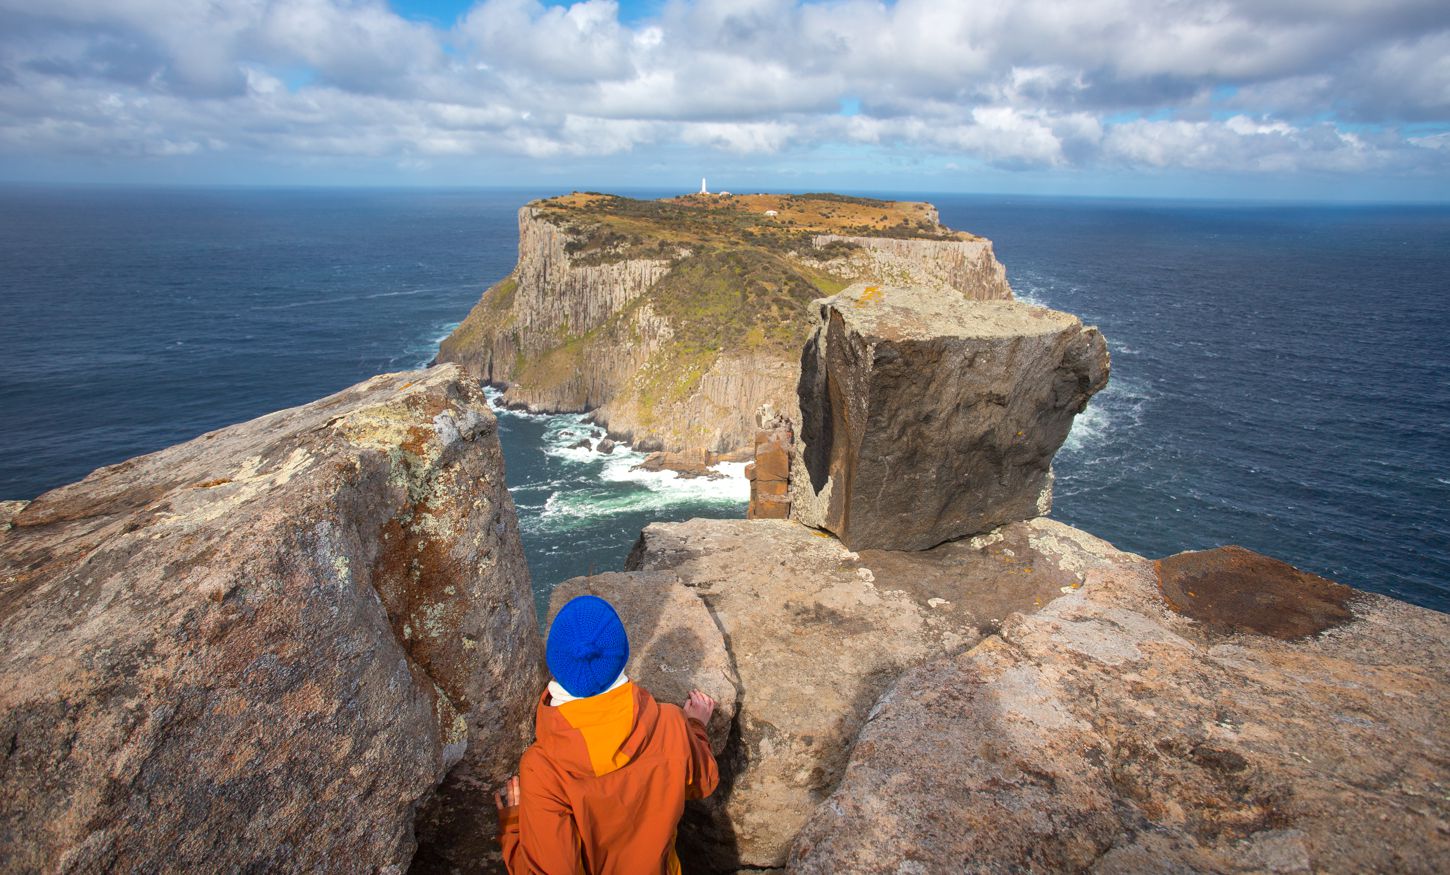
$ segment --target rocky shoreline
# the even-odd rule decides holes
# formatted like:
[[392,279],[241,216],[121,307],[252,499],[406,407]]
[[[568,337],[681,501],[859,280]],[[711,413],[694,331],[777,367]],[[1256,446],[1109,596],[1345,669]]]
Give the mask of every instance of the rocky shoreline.
[[[812,302],[800,325],[802,362],[786,405],[733,411],[748,427],[753,519],[655,523],[645,528],[625,570],[561,583],[552,603],[589,591],[616,603],[634,642],[629,674],[666,699],[698,685],[722,703],[708,730],[722,768],[721,790],[687,809],[678,840],[690,871],[831,873],[1447,871],[1450,850],[1450,617],[1310,575],[1234,546],[1151,561],[1049,518],[1052,457],[1110,367],[1101,335],[1072,316],[1007,300],[973,301],[951,287],[861,281]],[[27,502],[0,503],[0,775],[0,867],[8,871],[252,871],[499,872],[489,794],[518,763],[544,673],[540,632],[493,415],[476,374],[447,362],[426,371],[383,375],[331,396],[115,465]],[[705,470],[718,450],[693,446],[649,461]],[[974,271],[946,258],[943,276]],[[896,241],[866,251],[898,258]]]

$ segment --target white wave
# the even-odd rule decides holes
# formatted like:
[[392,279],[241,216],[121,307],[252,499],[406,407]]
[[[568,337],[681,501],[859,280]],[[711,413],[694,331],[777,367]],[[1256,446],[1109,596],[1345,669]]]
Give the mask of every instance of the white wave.
[[645,487],[641,489],[622,489],[607,486],[594,490],[586,488],[559,491],[551,494],[540,513],[520,516],[520,525],[528,532],[557,532],[573,530],[609,517],[641,513],[664,516],[673,508],[683,505],[716,505],[724,507],[739,507],[748,500],[748,482],[743,478],[743,464],[741,476],[711,480],[703,478],[679,478],[672,472],[629,471],[626,466],[613,483],[627,482]]
[[363,299],[371,299],[401,296],[409,296],[450,290],[456,287],[448,286],[438,286],[422,288],[397,290],[393,291],[376,293],[364,295]]
[[1151,398],[1147,390],[1132,380],[1111,379],[1108,386],[1090,400],[1086,409],[1076,416],[1069,434],[1062,447],[1062,452],[1073,453],[1090,452],[1100,447],[1113,432],[1123,433],[1134,429],[1141,424],[1145,409]]
[[428,367],[436,357],[439,346],[461,323],[456,321],[445,325],[438,329],[438,333],[422,344],[417,353],[427,356],[419,361],[416,367],[420,369]]
[[555,414],[535,413],[521,409],[513,409],[504,405],[502,401],[503,392],[492,386],[484,386],[485,397],[496,416],[539,421],[551,419],[563,415]]
[[715,478],[686,478],[673,471],[635,470],[648,456],[626,443],[616,442],[613,452],[606,455],[597,450],[606,433],[584,414],[538,414],[501,407],[501,391],[487,386],[484,393],[498,416],[534,420],[544,424],[539,451],[571,472],[562,478],[542,479],[514,487],[514,492],[535,495],[547,489],[550,493],[542,505],[519,503],[521,527],[530,532],[560,532],[579,528],[582,524],[618,515],[646,512],[666,515],[673,506],[692,505],[740,506],[749,500],[749,483],[744,474],[745,463],[719,463],[712,469],[722,476]]
[[1046,308],[1050,308],[1050,306],[1044,299],[1040,297],[1042,290],[1038,287],[1034,286],[1025,291],[1018,290],[1014,289],[1014,296],[1016,300],[1034,306]]
[[634,466],[644,457],[631,452],[608,458],[601,473],[601,478],[606,481],[635,483],[653,492],[668,494],[672,503],[691,501],[720,502],[745,502],[749,500],[749,483],[744,474],[745,463],[721,462],[710,469],[723,476],[717,478],[699,477],[684,477],[673,471],[658,471],[636,470]]

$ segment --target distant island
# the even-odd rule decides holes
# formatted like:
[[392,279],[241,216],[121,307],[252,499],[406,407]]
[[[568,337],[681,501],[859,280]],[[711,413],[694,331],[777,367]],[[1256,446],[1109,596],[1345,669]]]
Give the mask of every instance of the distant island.
[[631,441],[636,449],[711,457],[748,450],[754,434],[753,412],[766,404],[788,416],[795,410],[801,346],[809,333],[808,304],[861,280],[954,291],[972,300],[1011,300],[1004,269],[985,238],[944,227],[931,204],[823,194],[693,194],[661,200],[638,200],[590,191],[528,203],[519,211],[519,259],[512,273],[488,289],[463,323],[441,345],[438,362],[458,362],[472,375],[505,389],[504,402],[540,412],[591,412],[616,440]]

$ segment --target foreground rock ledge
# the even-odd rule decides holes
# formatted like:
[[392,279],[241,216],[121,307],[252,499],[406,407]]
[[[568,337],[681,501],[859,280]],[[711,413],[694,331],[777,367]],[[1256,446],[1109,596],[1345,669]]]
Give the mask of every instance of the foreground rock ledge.
[[[738,677],[741,691],[733,735],[720,756],[722,786],[712,798],[689,805],[681,831],[681,852],[690,871],[715,872],[783,866],[790,843],[813,809],[835,787],[856,734],[873,703],[904,670],[927,659],[974,644],[1014,612],[1032,610],[1082,582],[1076,558],[1085,554],[1084,534],[1046,519],[1010,525],[995,533],[921,552],[850,551],[834,538],[789,520],[696,520],[648,525],[628,565],[676,580],[706,604],[715,624],[685,619],[684,612],[648,612],[641,620],[668,666],[686,662],[717,625]],[[638,582],[623,574],[588,578],[589,589],[609,599],[636,600]]]
[[[1014,617],[976,648],[911,669],[872,709],[838,787],[817,809],[794,843],[788,870],[795,873],[1002,872],[1446,872],[1450,866],[1450,617],[1380,596],[1354,592],[1237,548],[1173,557],[1161,563],[1163,593],[1195,603],[1199,621],[1165,605],[1155,564],[1099,542],[1081,587],[1032,615]],[[1293,623],[1248,632],[1266,601],[1303,606]],[[1257,576],[1260,598],[1244,598],[1245,569]]]
[[932,290],[855,284],[836,296],[816,301],[817,325],[803,353],[799,401],[802,420],[799,461],[791,476],[792,517],[835,533],[850,549],[919,550],[1049,512],[1051,501],[1051,460],[1091,396],[1107,384],[1110,361],[1103,336],[1071,315],[1015,301],[972,301]]
[[[451,367],[381,376],[315,403],[270,415],[98,471],[21,507],[0,539],[0,750],[0,860],[13,871],[373,871],[410,864],[417,817],[432,861],[480,867],[494,827],[482,788],[508,775],[523,747],[541,674],[536,618],[492,416],[477,386]],[[442,794],[433,790],[456,763]]]

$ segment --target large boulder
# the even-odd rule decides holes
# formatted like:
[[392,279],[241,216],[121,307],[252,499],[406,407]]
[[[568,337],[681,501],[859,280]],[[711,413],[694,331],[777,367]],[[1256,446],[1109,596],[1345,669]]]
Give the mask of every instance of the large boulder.
[[[1085,584],[1033,615],[1012,617],[999,633],[968,652],[947,656],[910,671],[875,705],[835,792],[817,808],[792,849],[789,871],[796,873],[1003,872],[1442,872],[1450,870],[1450,725],[1450,616],[1354,591],[1236,548],[1172,557],[1158,565],[1098,542],[1085,565]],[[1273,603],[1289,618],[1256,629]]]
[[[629,567],[668,574],[701,598],[723,634],[738,675],[741,693],[733,735],[720,758],[722,786],[712,798],[688,810],[681,828],[681,854],[700,872],[783,866],[790,843],[817,803],[833,790],[856,734],[873,703],[903,670],[929,658],[974,644],[1014,612],[1032,610],[1083,582],[1073,558],[1082,552],[1076,531],[1044,519],[1011,525],[989,535],[914,553],[852,552],[830,536],[786,520],[696,520],[648,525],[628,563]],[[677,615],[656,610],[647,624],[673,628]]]
[[379,376],[318,402],[269,415],[100,470],[21,507],[0,541],[0,754],[0,867],[8,871],[401,871],[414,857],[416,820],[432,859],[486,866],[465,840],[491,845],[495,827],[485,788],[513,771],[530,727],[532,697],[543,680],[536,616],[492,415],[477,385],[447,365],[429,371]]
[[793,518],[836,533],[850,549],[920,550],[1012,522],[1046,514],[1051,504],[1051,462],[1079,412],[1108,379],[1108,352],[1101,334],[1071,315],[1016,301],[973,301],[932,290],[855,284],[836,296],[815,302],[816,328],[803,353],[799,397],[802,421],[797,469],[792,471]]
[[560,583],[550,596],[549,623],[568,600],[588,593],[606,599],[615,609],[627,630],[631,655],[626,670],[631,680],[650,691],[657,701],[682,704],[692,689],[700,689],[718,703],[707,729],[715,755],[722,754],[736,713],[739,690],[738,677],[722,633],[700,596],[671,574],[654,572],[625,572],[574,578]]

